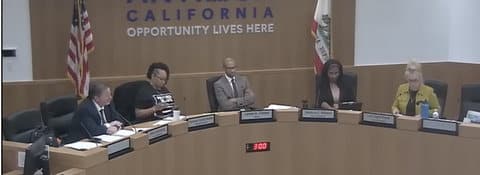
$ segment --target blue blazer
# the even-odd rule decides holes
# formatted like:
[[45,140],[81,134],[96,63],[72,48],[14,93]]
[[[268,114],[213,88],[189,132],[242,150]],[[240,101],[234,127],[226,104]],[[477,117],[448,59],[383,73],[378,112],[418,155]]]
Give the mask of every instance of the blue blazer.
[[[75,142],[85,138],[89,138],[91,136],[96,136],[106,134],[107,129],[108,128],[101,124],[101,117],[93,101],[87,98],[80,104],[78,108],[73,117],[67,141],[65,141],[66,143]],[[106,105],[108,106],[104,106],[104,111],[107,122],[116,121],[122,121],[120,115],[111,105]]]

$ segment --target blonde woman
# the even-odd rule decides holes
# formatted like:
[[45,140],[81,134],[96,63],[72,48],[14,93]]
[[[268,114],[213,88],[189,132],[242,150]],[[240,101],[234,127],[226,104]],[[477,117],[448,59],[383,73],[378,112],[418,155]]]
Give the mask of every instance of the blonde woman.
[[415,116],[419,115],[420,111],[420,103],[425,102],[429,104],[429,114],[439,111],[440,108],[437,96],[436,95],[431,87],[424,85],[423,80],[423,76],[421,70],[421,64],[415,61],[410,61],[407,65],[405,72],[405,78],[408,83],[402,84],[398,87],[398,89],[396,93],[394,102],[392,106],[392,114],[400,114],[410,116]]

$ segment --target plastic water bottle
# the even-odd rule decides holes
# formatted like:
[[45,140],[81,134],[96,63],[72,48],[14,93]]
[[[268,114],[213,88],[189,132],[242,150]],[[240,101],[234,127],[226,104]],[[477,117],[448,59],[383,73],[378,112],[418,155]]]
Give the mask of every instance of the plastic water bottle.
[[420,107],[421,109],[421,117],[424,119],[429,118],[429,104],[427,102],[423,102]]

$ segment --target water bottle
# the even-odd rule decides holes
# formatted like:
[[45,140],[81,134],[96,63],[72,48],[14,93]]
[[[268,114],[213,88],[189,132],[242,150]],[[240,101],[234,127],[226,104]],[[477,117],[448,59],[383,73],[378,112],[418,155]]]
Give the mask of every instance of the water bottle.
[[424,102],[419,105],[421,105],[420,107],[421,111],[420,109],[421,112],[420,113],[422,118],[424,119],[429,118],[429,104],[426,102]]

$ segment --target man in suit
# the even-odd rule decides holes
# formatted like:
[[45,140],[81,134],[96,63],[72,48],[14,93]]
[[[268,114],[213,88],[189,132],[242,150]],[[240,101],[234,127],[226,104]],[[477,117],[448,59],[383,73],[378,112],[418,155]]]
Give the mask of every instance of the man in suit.
[[105,134],[112,134],[116,132],[121,128],[122,124],[119,120],[121,119],[120,115],[110,104],[112,97],[111,92],[109,87],[103,84],[99,83],[90,83],[88,97],[82,101],[74,115],[72,120],[72,124],[70,129],[68,142],[74,142],[82,139],[100,135]]
[[227,111],[243,109],[251,109],[255,101],[255,96],[253,92],[250,88],[247,78],[243,76],[237,75],[236,70],[236,66],[234,58],[225,58],[223,61],[223,67],[225,71],[225,75],[220,77],[214,84],[216,98],[219,104],[219,108],[218,111]]

